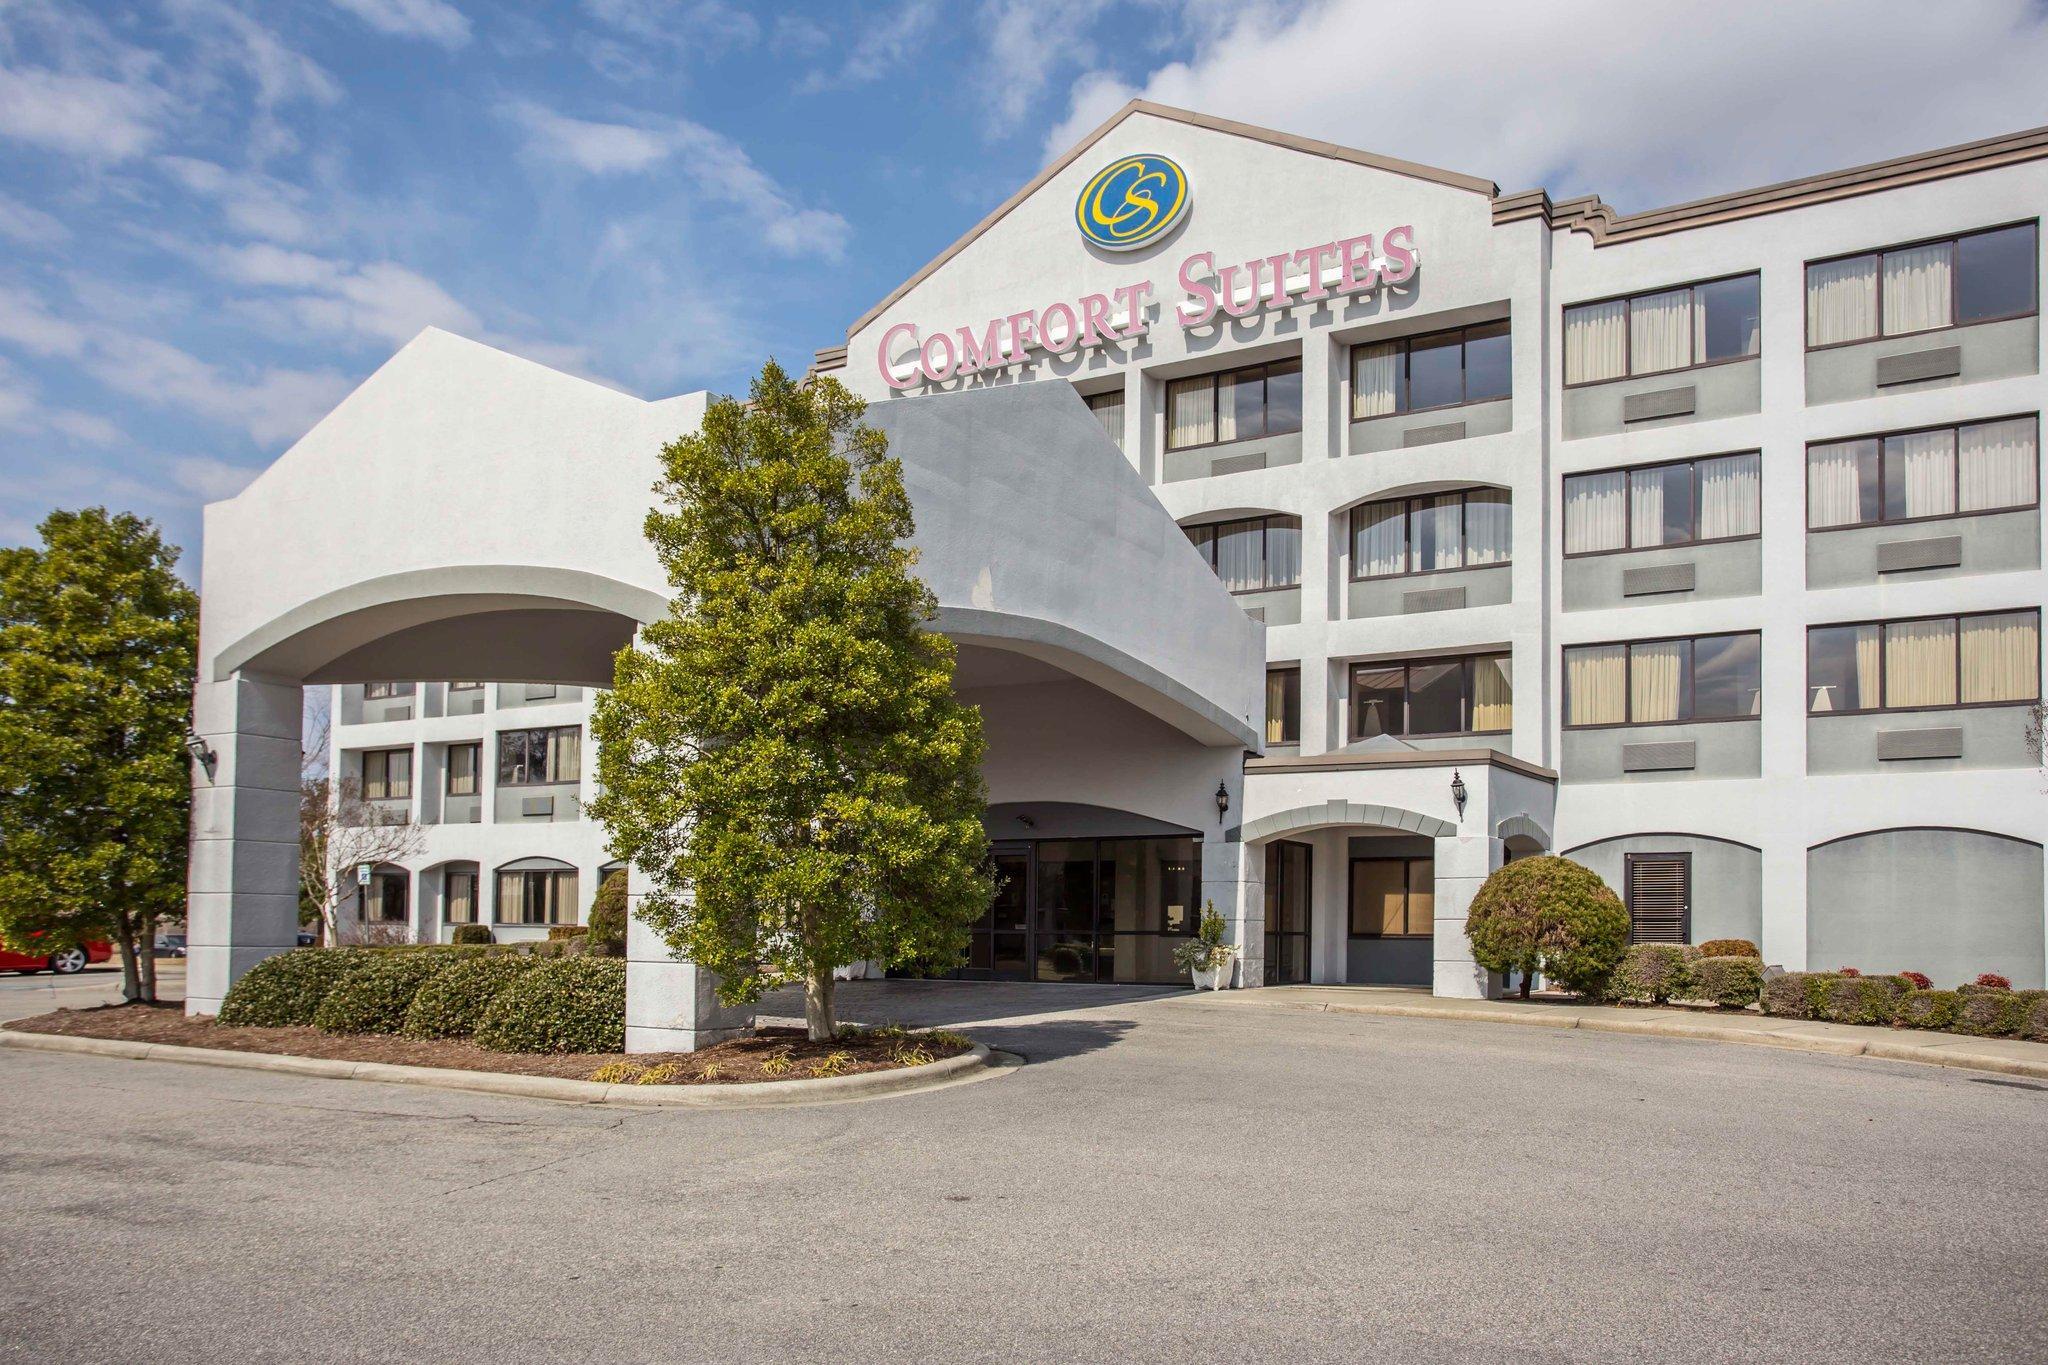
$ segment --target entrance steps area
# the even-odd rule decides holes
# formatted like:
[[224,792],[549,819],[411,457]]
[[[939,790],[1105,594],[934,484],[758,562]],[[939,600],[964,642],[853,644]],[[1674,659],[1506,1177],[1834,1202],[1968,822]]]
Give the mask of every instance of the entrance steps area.
[[1698,1011],[1672,1008],[1607,1006],[1547,1001],[1441,999],[1419,989],[1353,986],[1280,986],[1202,996],[1203,1004],[1249,1011],[1278,1009],[1635,1034],[1917,1062],[2048,1080],[2048,1044],[2011,1039],[1980,1038],[1937,1032],[1782,1019],[1751,1012]]

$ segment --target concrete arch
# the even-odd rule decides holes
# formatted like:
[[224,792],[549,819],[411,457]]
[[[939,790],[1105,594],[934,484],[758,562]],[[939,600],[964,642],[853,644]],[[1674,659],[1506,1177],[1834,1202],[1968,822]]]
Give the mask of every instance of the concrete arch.
[[1495,827],[1495,837],[1504,841],[1519,837],[1526,838],[1536,843],[1541,849],[1548,850],[1552,847],[1552,836],[1542,825],[1526,814],[1519,814],[1503,818]]
[[1433,838],[1454,837],[1459,829],[1452,822],[1395,807],[1332,800],[1323,803],[1292,808],[1250,821],[1241,828],[1240,837],[1245,844],[1265,841],[1285,834],[1335,826],[1376,826],[1406,831]]
[[1185,530],[1218,523],[1260,517],[1292,517],[1299,521],[1298,515],[1276,507],[1254,506],[1204,509],[1177,523]]
[[594,573],[541,565],[489,564],[403,571],[367,579],[298,604],[222,648],[212,659],[209,676],[217,682],[241,671],[312,683],[426,677],[485,676],[502,681],[561,682],[603,687],[611,682],[610,655],[642,623],[659,618],[669,604],[659,593]]
[[1985,972],[2001,973],[2022,989],[2044,985],[2044,870],[2042,845],[2029,839],[1978,829],[1921,826],[1869,830],[1815,844],[1807,850],[1806,963],[1815,970],[1851,965],[1869,973],[1915,970],[1927,973],[1939,987],[1955,986]]
[[1626,895],[1629,855],[1685,854],[1690,872],[1690,925],[1692,942],[1733,937],[1761,944],[1763,929],[1763,871],[1761,850],[1739,841],[1702,834],[1670,831],[1615,834],[1574,846],[1563,854],[1596,872],[1619,895]]
[[1332,517],[1345,516],[1353,509],[1372,502],[1385,501],[1472,489],[1485,489],[1509,493],[1512,502],[1512,488],[1508,485],[1481,479],[1431,479],[1416,480],[1377,489],[1364,495],[1349,499],[1331,509]]

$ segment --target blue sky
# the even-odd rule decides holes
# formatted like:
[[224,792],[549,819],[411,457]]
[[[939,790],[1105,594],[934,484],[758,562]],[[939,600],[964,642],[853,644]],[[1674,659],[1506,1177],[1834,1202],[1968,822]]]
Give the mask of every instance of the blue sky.
[[605,0],[519,4],[461,0],[148,0],[105,6],[0,0],[0,543],[24,542],[48,508],[103,502],[149,514],[196,551],[199,505],[234,492],[419,328],[436,324],[652,398],[706,387],[734,391],[769,354],[795,366],[1124,100],[1141,95],[1562,194],[1592,190],[1633,209],[2048,122],[2048,14],[2033,0],[1689,5],[1667,0],[1389,6],[1382,0],[905,0],[749,6],[727,0]]

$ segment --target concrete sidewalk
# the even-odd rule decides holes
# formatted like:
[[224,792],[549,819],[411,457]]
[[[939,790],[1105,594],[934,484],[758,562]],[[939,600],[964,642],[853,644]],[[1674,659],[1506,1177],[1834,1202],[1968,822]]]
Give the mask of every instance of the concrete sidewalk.
[[1916,1030],[1845,1025],[1768,1017],[1755,1012],[1716,1012],[1654,1007],[1626,1007],[1511,1000],[1465,1000],[1432,997],[1426,991],[1356,986],[1289,986],[1207,994],[1198,998],[1219,1007],[1331,1012],[1668,1037],[1917,1062],[2048,1080],[2048,1044]]

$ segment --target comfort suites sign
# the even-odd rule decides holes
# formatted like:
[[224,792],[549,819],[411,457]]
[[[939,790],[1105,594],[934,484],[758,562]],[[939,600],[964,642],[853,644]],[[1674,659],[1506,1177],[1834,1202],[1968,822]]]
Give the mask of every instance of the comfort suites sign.
[[[1149,331],[1145,306],[1160,294],[1154,280],[1142,277],[1104,293],[1094,293],[971,323],[924,331],[916,323],[898,322],[884,331],[875,357],[880,374],[892,389],[901,390],[1000,369],[1027,361],[1034,351],[1054,356],[1143,338]],[[1236,319],[1298,303],[1361,294],[1412,279],[1420,263],[1411,224],[1345,237],[1217,267],[1214,251],[1197,251],[1181,260],[1174,281],[1179,295],[1173,313],[1182,331],[1207,327],[1220,313]],[[1130,251],[1156,241],[1182,220],[1192,196],[1182,168],[1165,157],[1140,154],[1110,163],[1092,177],[1077,200],[1074,217],[1081,236],[1099,251]]]

